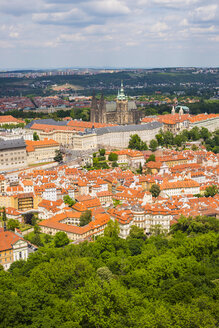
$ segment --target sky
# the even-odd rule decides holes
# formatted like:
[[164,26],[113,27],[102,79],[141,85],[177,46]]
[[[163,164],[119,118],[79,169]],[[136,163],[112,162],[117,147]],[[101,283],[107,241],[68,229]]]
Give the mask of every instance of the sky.
[[13,69],[76,67],[102,67],[129,68],[140,67],[144,68],[159,67],[192,66],[201,67],[214,67],[219,66],[219,2],[215,0],[98,0],[0,0],[0,70]]

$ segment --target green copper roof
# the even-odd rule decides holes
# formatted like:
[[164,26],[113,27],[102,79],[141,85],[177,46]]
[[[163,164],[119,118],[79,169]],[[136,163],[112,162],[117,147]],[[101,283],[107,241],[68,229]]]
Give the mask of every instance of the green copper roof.
[[117,100],[127,100],[127,97],[124,92],[123,81],[121,81],[121,87],[119,91],[118,89],[118,93]]

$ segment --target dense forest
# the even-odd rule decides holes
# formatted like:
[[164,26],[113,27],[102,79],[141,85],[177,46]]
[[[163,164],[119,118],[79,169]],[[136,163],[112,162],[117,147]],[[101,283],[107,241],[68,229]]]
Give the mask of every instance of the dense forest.
[[218,300],[218,275],[219,271],[218,260],[218,220],[214,218],[197,217],[196,219],[182,217],[178,222],[172,226],[170,234],[166,236],[159,234],[159,228],[153,237],[147,238],[141,229],[132,226],[130,236],[125,240],[118,238],[118,227],[112,223],[105,230],[105,235],[100,237],[95,242],[84,242],[77,245],[70,245],[58,248],[41,247],[37,252],[31,254],[27,262],[23,261],[14,262],[8,273],[0,269],[0,327],[5,328],[15,327],[20,328],[28,327],[35,328],[94,328],[122,328],[127,327],[170,328],[217,328],[219,323]]

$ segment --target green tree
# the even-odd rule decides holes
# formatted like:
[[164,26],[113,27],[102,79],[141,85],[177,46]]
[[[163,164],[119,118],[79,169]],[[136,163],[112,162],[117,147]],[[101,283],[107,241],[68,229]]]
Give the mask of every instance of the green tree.
[[143,142],[139,136],[138,134],[135,134],[130,136],[128,148],[132,149],[141,150],[147,150],[148,148],[146,142]]
[[40,235],[41,234],[37,233],[36,234],[35,233],[31,239],[31,243],[32,243],[37,246],[39,247],[44,246],[44,245],[40,237]]
[[3,209],[2,218],[3,222],[6,222],[7,221],[6,210],[4,206]]
[[141,161],[139,164],[139,169],[135,170],[138,172],[136,173],[142,174],[143,169],[142,166]]
[[138,238],[139,239],[135,238],[132,238],[128,239],[128,246],[132,256],[137,256],[135,255],[141,254],[143,244],[143,240]]
[[178,146],[179,147],[181,147],[183,142],[183,138],[181,134],[177,135],[176,135],[174,139],[174,144]]
[[36,131],[35,133],[34,131],[33,135],[33,139],[34,141],[38,141],[39,139],[39,137]]
[[23,215],[24,221],[26,224],[33,225],[33,227],[36,223],[36,218],[34,214],[32,213],[28,213]]
[[200,139],[200,135],[199,128],[197,127],[192,128],[189,132],[189,136],[191,140],[196,141]]
[[201,138],[203,138],[205,140],[210,138],[211,136],[211,134],[207,128],[203,127],[202,127],[199,132]]
[[59,162],[59,163],[63,161],[63,157],[61,151],[60,150],[56,150],[56,154],[54,158],[54,161]]
[[88,224],[88,223],[92,221],[92,214],[91,210],[87,210],[81,214],[80,219],[80,226],[84,226]]
[[38,224],[35,224],[34,227],[34,232],[35,234],[39,234],[41,229]]
[[153,138],[150,142],[149,146],[150,150],[154,152],[157,148],[158,146],[158,142],[154,139]]
[[103,266],[105,267],[101,267],[97,269],[97,274],[101,279],[102,280],[109,282],[112,280],[113,276],[112,272],[110,270],[107,266]]
[[19,228],[20,226],[19,221],[14,219],[9,219],[7,222],[7,229],[13,231],[15,231],[15,228]]
[[113,206],[116,207],[119,205],[123,204],[122,203],[120,200],[114,199],[113,199]]
[[104,156],[105,154],[105,149],[100,149],[99,152],[100,156]]
[[146,161],[146,163],[153,161],[155,162],[156,160],[154,153],[153,155],[152,153]]
[[114,162],[118,160],[118,155],[115,153],[111,152],[108,157],[108,160]]
[[75,113],[74,109],[71,109],[70,116],[72,119],[75,119]]
[[158,197],[159,196],[161,189],[160,191],[160,186],[156,184],[153,184],[150,189],[150,191],[153,197]]
[[59,231],[59,232],[56,233],[54,237],[54,243],[55,247],[62,247],[68,245],[70,241],[68,238],[66,233],[64,232]]
[[145,115],[148,116],[157,115],[158,113],[156,109],[154,108],[146,108],[145,111]]
[[164,144],[167,146],[169,145],[173,145],[174,143],[174,137],[172,132],[168,131],[164,132],[166,133],[163,133]]
[[129,237],[127,238],[141,239],[145,240],[146,238],[146,234],[145,236],[144,229],[142,228],[137,227],[139,226],[132,225],[130,229]]
[[218,189],[216,185],[212,185],[212,186],[207,187],[205,190],[204,196],[207,197],[213,197],[218,193]]
[[197,151],[198,149],[199,148],[195,145],[192,145],[191,150],[193,151]]
[[104,236],[108,237],[117,238],[118,238],[119,232],[120,232],[119,225],[117,220],[113,221],[114,220],[109,220],[109,222],[107,224],[106,228],[104,230]]
[[68,195],[65,195],[63,198],[64,203],[69,205],[69,207],[71,207],[77,202]]
[[164,140],[163,133],[161,132],[155,136],[158,143],[158,145],[163,146],[164,144]]
[[115,161],[112,162],[112,167],[118,167],[118,163]]

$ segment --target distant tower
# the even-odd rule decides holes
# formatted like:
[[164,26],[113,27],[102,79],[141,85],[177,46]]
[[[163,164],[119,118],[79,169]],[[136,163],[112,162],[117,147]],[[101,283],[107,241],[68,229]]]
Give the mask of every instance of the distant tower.
[[127,124],[129,123],[129,119],[128,102],[128,98],[125,94],[124,92],[123,81],[121,81],[121,87],[119,91],[118,90],[118,95],[116,101],[117,120],[117,123],[120,124]]
[[181,105],[179,112],[179,114],[180,116],[184,114],[184,112],[182,107]]
[[106,123],[106,106],[103,93],[101,95],[99,106],[99,122],[102,123]]
[[171,114],[174,115],[175,113],[175,108],[176,107],[172,106]]
[[97,118],[96,116],[98,108],[97,100],[95,95],[95,91],[93,89],[93,94],[92,99],[90,113],[90,121],[93,122],[97,122]]

